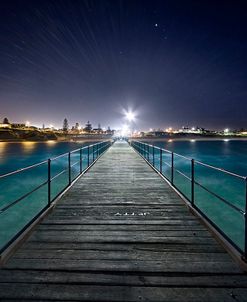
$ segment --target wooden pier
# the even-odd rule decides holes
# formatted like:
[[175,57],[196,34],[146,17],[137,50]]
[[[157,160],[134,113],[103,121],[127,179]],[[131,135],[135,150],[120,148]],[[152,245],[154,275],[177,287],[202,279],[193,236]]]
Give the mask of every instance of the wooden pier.
[[51,213],[38,225],[25,243],[17,250],[0,271],[0,301],[158,301],[180,302],[187,301],[212,301],[222,302],[247,301],[247,276],[217,242],[196,217],[192,215],[182,200],[156,172],[125,142],[116,142],[96,163],[86,174],[81,177],[61,199]]

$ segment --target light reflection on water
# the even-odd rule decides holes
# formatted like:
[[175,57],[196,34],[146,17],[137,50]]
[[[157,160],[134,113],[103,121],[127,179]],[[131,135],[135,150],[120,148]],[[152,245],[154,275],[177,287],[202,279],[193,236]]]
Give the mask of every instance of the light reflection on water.
[[35,151],[37,143],[38,142],[33,142],[25,141],[27,142],[22,142],[21,145],[23,152],[24,155],[27,155]]

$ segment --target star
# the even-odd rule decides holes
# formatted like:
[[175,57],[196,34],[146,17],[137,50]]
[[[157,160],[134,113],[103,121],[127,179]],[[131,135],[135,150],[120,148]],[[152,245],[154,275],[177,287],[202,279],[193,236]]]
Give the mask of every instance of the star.
[[158,24],[156,22],[155,27],[158,27]]

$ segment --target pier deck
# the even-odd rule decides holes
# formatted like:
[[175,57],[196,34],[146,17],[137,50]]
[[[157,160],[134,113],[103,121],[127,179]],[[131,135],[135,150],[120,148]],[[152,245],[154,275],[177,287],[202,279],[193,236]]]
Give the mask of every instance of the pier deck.
[[196,217],[192,215],[180,198],[126,142],[117,142],[108,150],[86,174],[78,180],[62,198],[52,212],[35,229],[31,236],[16,252],[0,271],[0,301],[161,301],[218,301],[247,301],[247,277],[205,228]]

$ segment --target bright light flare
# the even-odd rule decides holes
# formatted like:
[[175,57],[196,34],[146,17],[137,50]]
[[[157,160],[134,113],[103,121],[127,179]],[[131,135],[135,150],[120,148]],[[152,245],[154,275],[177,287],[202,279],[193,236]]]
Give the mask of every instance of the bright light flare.
[[131,111],[127,111],[126,113],[125,111],[125,115],[128,121],[130,121],[130,122],[135,120],[135,113]]
[[121,132],[121,136],[124,136],[122,137],[127,136],[130,134],[130,130],[128,125],[124,124],[122,127]]
[[130,108],[126,108],[128,109],[122,109],[122,114],[123,112],[124,117],[128,122],[132,122],[136,120],[137,114],[138,113]]

